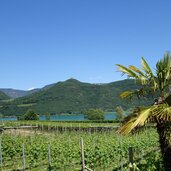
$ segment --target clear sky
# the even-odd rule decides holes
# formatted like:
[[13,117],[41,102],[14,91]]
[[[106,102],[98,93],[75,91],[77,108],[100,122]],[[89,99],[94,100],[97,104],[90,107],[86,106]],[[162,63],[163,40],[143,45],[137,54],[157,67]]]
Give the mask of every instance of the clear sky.
[[97,83],[106,83],[119,80],[124,78],[116,70],[115,64],[119,63],[127,66],[132,64],[140,67],[140,59],[143,55],[153,68],[155,63],[162,58],[164,53],[171,50],[171,0],[0,0],[0,88],[13,88],[26,90],[33,87],[37,88],[60,81],[63,81],[72,77],[84,82]]

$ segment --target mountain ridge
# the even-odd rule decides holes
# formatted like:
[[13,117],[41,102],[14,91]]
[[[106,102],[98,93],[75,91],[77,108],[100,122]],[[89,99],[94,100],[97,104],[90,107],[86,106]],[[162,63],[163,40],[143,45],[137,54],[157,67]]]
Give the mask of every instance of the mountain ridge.
[[[49,84],[44,86],[41,88],[36,88],[29,90],[23,90],[12,88],[0,88],[0,92],[1,91],[11,98],[14,99],[21,97],[26,96],[31,94],[42,90],[47,89],[58,83],[69,81],[81,82],[79,80],[72,78],[68,79],[64,81],[61,81],[54,83]],[[101,85],[108,84],[110,83],[89,83],[87,84]],[[83,81],[82,83],[84,83]]]
[[0,88],[0,92],[1,91],[11,98],[14,99],[21,97],[26,96],[39,91],[43,89],[45,89],[49,88],[55,84],[55,83],[51,84],[45,86],[41,88],[35,88],[31,90],[22,90],[10,88]]
[[14,100],[0,105],[1,105],[0,109],[0,113],[4,115],[13,114],[11,115],[24,114],[28,109],[32,109],[39,114],[43,114],[50,113],[54,114],[61,113],[79,113],[90,108],[100,108],[107,111],[113,111],[116,106],[121,105],[125,109],[138,105],[146,104],[151,102],[148,100],[143,100],[141,104],[138,100],[129,104],[119,98],[120,93],[126,90],[137,89],[139,86],[134,83],[134,80],[128,79],[99,85],[91,83],[87,83],[81,82],[75,79],[69,79],[62,82],[58,82],[46,87],[46,86],[38,91],[28,95],[14,99]]
[[7,100],[11,98],[2,91],[0,91],[0,100]]

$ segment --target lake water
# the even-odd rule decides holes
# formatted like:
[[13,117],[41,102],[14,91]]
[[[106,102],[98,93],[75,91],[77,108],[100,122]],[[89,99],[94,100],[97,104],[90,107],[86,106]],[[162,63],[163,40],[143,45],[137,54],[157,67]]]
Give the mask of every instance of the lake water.
[[[50,117],[50,120],[55,121],[59,121],[57,120],[62,121],[70,121],[68,120],[75,121],[83,121],[87,119],[85,119],[83,114],[79,114],[77,115],[54,115]],[[105,120],[112,120],[116,118],[116,117],[115,113],[106,113],[105,116]],[[5,118],[0,118],[1,121],[6,121],[4,120],[9,121],[15,121],[18,119],[15,117],[7,117]],[[40,120],[46,120],[46,117],[44,116],[40,116]]]
[[[77,121],[83,121],[87,119],[85,119],[83,114],[79,114],[77,115],[55,115],[50,117],[50,120],[54,120],[53,121],[57,120],[61,120],[62,122],[62,120],[67,121],[68,120],[75,121],[79,120]],[[116,118],[115,113],[106,113],[105,116],[105,120],[112,120]],[[44,116],[40,116],[40,120],[46,120],[46,117]]]
[[0,118],[0,121],[17,121],[17,118],[15,117],[7,117],[3,118]]

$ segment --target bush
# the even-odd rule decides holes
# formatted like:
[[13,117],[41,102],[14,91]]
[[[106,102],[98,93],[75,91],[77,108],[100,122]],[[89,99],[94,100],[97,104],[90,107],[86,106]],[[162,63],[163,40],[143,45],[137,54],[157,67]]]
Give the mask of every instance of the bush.
[[92,120],[104,120],[104,111],[100,109],[90,109],[84,112],[84,113],[87,119]]
[[121,121],[122,121],[125,116],[125,113],[122,107],[121,106],[117,106],[115,109],[116,115],[116,120]]
[[28,110],[24,116],[24,120],[39,120],[39,115],[34,112],[33,110]]

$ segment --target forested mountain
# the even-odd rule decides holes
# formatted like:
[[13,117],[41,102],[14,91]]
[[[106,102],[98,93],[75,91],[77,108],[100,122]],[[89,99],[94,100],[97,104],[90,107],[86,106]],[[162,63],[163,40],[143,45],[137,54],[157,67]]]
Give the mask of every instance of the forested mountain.
[[0,100],[7,100],[11,98],[4,93],[5,92],[0,91]]
[[119,95],[122,91],[134,89],[139,87],[131,80],[124,80],[110,83],[106,84],[96,84],[84,83],[74,79],[69,79],[69,80],[62,82],[57,83],[42,89],[35,93],[19,98],[7,103],[1,104],[0,113],[5,115],[14,114],[21,114],[25,113],[27,109],[31,109],[35,110],[39,114],[44,114],[48,112],[56,114],[56,113],[69,112],[69,113],[73,112],[77,112],[79,113],[89,108],[101,108],[107,111],[113,111],[117,105],[121,105],[125,109],[129,108],[136,105],[141,105],[151,103],[153,99],[150,101],[146,99],[142,100],[135,100],[129,103],[120,99]]
[[25,96],[29,94],[29,91],[19,90],[7,88],[8,89],[5,88],[4,88],[0,89],[0,91],[2,91],[3,92],[11,98],[14,99],[20,97]]
[[13,99],[14,99],[25,96],[32,94],[41,90],[44,90],[49,88],[53,86],[55,84],[52,84],[48,85],[42,88],[38,88],[30,90],[20,90],[9,88],[0,88],[0,91],[4,92],[6,95]]

